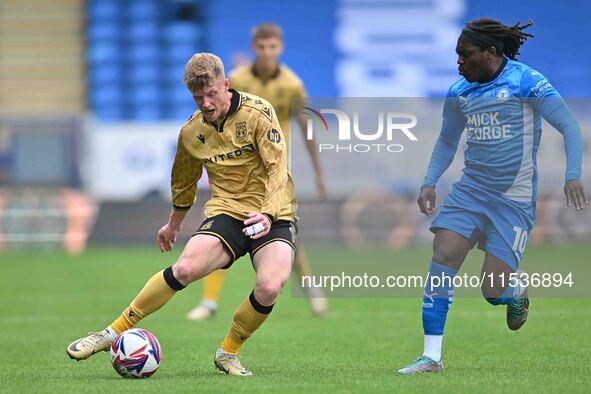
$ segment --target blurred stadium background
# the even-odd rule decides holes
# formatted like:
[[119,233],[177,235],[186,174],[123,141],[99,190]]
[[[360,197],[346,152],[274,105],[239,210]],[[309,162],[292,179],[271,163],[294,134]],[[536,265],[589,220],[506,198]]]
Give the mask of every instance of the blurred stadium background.
[[[581,124],[585,140],[584,181],[591,188],[591,155],[590,140],[591,52],[586,50],[591,32],[591,3],[586,1],[516,0],[314,0],[289,1],[169,0],[0,0],[0,295],[0,376],[8,392],[51,391],[55,392],[128,390],[102,357],[72,366],[62,350],[70,339],[107,324],[151,273],[169,264],[181,250],[161,256],[153,241],[170,210],[169,176],[179,128],[196,108],[182,83],[183,66],[192,53],[206,50],[220,55],[227,68],[250,57],[250,27],[271,20],[283,26],[286,49],[282,60],[301,76],[311,97],[441,97],[456,78],[454,44],[465,21],[486,15],[508,23],[533,19],[535,38],[526,43],[519,59],[540,70],[569,100]],[[211,369],[211,353],[227,326],[229,316],[252,283],[250,264],[240,264],[230,276],[216,319],[201,326],[184,321],[184,314],[198,301],[198,290],[186,291],[162,311],[162,318],[146,320],[163,345],[167,370],[141,387],[154,391],[195,391],[195,376],[206,390],[270,391],[293,390],[360,392],[390,390],[459,392],[551,390],[585,391],[589,383],[587,338],[590,312],[586,300],[538,300],[524,333],[509,334],[500,311],[484,305],[484,301],[457,297],[457,310],[450,314],[446,380],[393,380],[393,371],[416,356],[421,345],[419,288],[407,299],[367,300],[331,300],[329,314],[322,320],[302,319],[307,313],[304,302],[283,300],[259,339],[247,344],[248,359],[261,377],[247,383],[217,379]],[[405,262],[425,272],[430,256],[428,221],[419,215],[414,202],[438,129],[435,125],[413,156],[357,160],[345,168],[323,161],[329,200],[318,202],[300,137],[294,129],[292,160],[300,204],[301,240],[307,242],[315,271],[375,269],[395,273],[392,262]],[[565,209],[562,193],[564,158],[561,136],[546,126],[540,150],[540,199],[537,225],[523,263],[541,273],[590,266],[591,208],[581,213]],[[205,190],[184,226],[182,238],[186,239],[200,222]],[[458,157],[438,189],[440,201],[463,164]],[[574,295],[589,296],[589,275],[575,277],[585,288]],[[482,257],[474,252],[469,259],[477,271]],[[483,341],[485,337],[503,338],[505,346]],[[378,186],[366,187],[377,176],[385,177]],[[506,364],[506,359],[519,360],[519,369]],[[280,348],[283,356],[268,351]]]
[[[311,97],[387,97],[441,97],[456,78],[454,45],[464,21],[484,15],[507,22],[533,18],[535,38],[526,44],[519,59],[541,70],[566,97],[581,98],[575,107],[586,135],[590,124],[584,98],[591,94],[591,80],[588,75],[591,53],[582,49],[591,30],[590,5],[583,1],[567,1],[557,10],[552,1],[499,1],[492,5],[470,0],[432,1],[369,1],[345,0],[285,2],[248,1],[130,0],[2,0],[0,19],[0,249],[64,248],[76,254],[87,244],[151,242],[169,207],[169,173],[179,127],[196,108],[182,83],[183,66],[193,52],[210,51],[220,55],[228,68],[249,56],[249,33],[252,25],[272,19],[285,29],[286,50],[282,60],[302,76]],[[390,177],[381,189],[362,194],[364,174],[372,171],[371,164],[360,163],[345,174],[325,165],[330,200],[322,204],[316,201],[312,182],[308,182],[301,139],[294,137],[293,159],[304,226],[303,240],[334,244],[374,242],[399,246],[429,237],[424,220],[417,214],[413,201],[438,130],[434,128],[422,146],[424,155],[404,167],[394,160]],[[540,155],[541,199],[537,240],[559,240],[572,235],[581,240],[590,240],[591,222],[589,215],[570,215],[561,208],[562,145],[560,136],[547,128]],[[365,210],[393,212],[389,219],[359,223],[356,218]],[[329,189],[341,176],[350,183],[350,191]],[[458,174],[451,170],[441,192]],[[192,224],[199,223],[199,209],[194,209]],[[589,169],[589,140],[585,148],[586,165]],[[407,177],[396,178],[402,167]],[[461,169],[461,159],[453,166]]]

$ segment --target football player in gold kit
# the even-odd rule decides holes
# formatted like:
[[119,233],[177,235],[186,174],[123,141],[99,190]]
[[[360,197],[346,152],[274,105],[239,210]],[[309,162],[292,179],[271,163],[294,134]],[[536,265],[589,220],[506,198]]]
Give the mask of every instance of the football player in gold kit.
[[231,375],[248,376],[252,373],[242,366],[237,354],[240,347],[268,317],[283,286],[290,276],[295,247],[295,205],[293,185],[288,169],[286,140],[273,108],[266,100],[251,94],[230,89],[221,60],[216,55],[201,53],[193,56],[186,65],[184,81],[199,108],[181,129],[173,167],[171,184],[173,205],[169,220],[158,232],[157,239],[161,251],[171,251],[185,216],[196,199],[196,186],[204,167],[208,173],[212,196],[205,206],[206,219],[188,242],[176,263],[151,277],[136,297],[115,321],[104,330],[72,342],[66,349],[70,357],[77,360],[83,360],[100,351],[107,351],[118,334],[135,326],[139,321],[163,306],[178,292],[191,283],[221,268],[229,268],[236,259],[249,252],[256,274],[255,288],[234,313],[230,329],[217,350],[214,361],[219,370]]
[[[253,93],[268,100],[274,107],[279,121],[288,143],[291,137],[290,129],[292,115],[297,120],[310,156],[315,175],[315,181],[320,198],[324,200],[326,194],[317,151],[313,140],[307,140],[305,135],[307,118],[301,113],[300,108],[294,108],[294,99],[303,102],[307,96],[303,83],[297,75],[285,65],[279,63],[279,57],[283,50],[282,30],[278,25],[271,23],[265,23],[254,27],[252,34],[252,50],[256,55],[255,63],[240,65],[230,74],[230,86],[237,90]],[[226,274],[226,270],[217,270],[205,278],[203,282],[203,297],[201,302],[186,315],[189,320],[204,320],[214,316]],[[316,315],[323,315],[327,308],[327,301],[319,288],[303,288],[303,292],[307,296],[311,310]],[[311,275],[310,265],[304,247],[298,243],[294,264],[295,271],[300,276]]]

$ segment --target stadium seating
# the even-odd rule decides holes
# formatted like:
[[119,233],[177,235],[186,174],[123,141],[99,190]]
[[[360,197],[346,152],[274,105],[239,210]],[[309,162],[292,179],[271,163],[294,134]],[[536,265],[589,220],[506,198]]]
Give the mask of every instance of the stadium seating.
[[141,1],[89,0],[87,4],[87,24],[86,31],[87,45],[89,100],[90,109],[100,121],[149,121],[186,119],[196,107],[182,84],[182,75],[185,63],[193,53],[204,50],[204,29],[200,2],[190,1],[146,0]]

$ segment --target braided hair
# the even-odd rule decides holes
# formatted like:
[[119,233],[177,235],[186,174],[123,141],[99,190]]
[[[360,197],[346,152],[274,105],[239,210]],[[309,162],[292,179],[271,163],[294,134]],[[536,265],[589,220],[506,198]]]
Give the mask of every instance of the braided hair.
[[521,25],[520,21],[512,25],[506,25],[496,20],[488,18],[480,18],[472,21],[467,24],[463,31],[463,35],[471,42],[483,48],[494,46],[499,54],[503,54],[514,61],[519,53],[519,48],[524,44],[526,40],[534,35],[524,32],[523,30],[533,25],[531,18],[526,24]]

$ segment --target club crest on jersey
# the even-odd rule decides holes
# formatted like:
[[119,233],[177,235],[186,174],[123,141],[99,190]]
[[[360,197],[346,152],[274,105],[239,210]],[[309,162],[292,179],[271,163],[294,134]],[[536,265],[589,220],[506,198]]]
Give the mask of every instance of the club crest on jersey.
[[509,100],[509,90],[506,88],[502,88],[497,92],[496,97],[497,101],[499,101],[503,102]]
[[212,220],[208,222],[203,224],[200,229],[201,230],[207,230],[211,228],[214,222],[214,220]]
[[242,140],[246,138],[247,134],[246,120],[242,122],[237,122],[235,125],[236,129],[235,134],[235,138],[238,140]]

